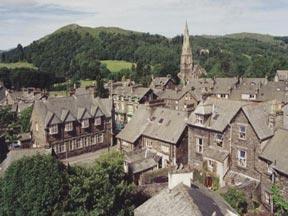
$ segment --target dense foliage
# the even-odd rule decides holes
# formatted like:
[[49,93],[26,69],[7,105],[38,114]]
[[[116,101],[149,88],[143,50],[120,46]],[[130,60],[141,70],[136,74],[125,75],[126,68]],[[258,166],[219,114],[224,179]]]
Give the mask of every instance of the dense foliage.
[[229,188],[227,192],[224,194],[223,195],[224,198],[231,206],[233,208],[241,215],[247,213],[247,208],[248,204],[246,200],[245,195],[242,191],[240,191],[235,188]]
[[20,127],[21,133],[26,133],[30,131],[30,121],[33,109],[32,105],[31,107],[29,107],[20,112],[20,113],[18,121]]
[[274,207],[274,211],[275,215],[287,215],[288,213],[288,200],[284,198],[279,187],[275,185],[273,185],[271,189],[272,193],[272,198]]
[[1,180],[0,203],[0,215],[52,215],[52,212],[61,211],[63,203],[62,202],[67,195],[67,173],[65,167],[51,156],[44,156],[38,155],[36,156],[24,158],[14,163],[8,168],[2,181]]
[[135,199],[135,194],[132,185],[125,179],[125,175],[123,169],[123,158],[121,154],[117,152],[111,152],[102,156],[90,167],[70,167],[66,168],[61,162],[50,156],[44,156],[38,155],[28,158],[24,158],[12,164],[7,170],[3,179],[0,179],[0,214],[3,215],[132,215],[133,211],[133,199]]
[[[138,78],[141,82],[145,83],[149,73],[153,73],[156,75],[161,75],[172,74],[175,78],[179,68],[179,64],[182,40],[181,35],[170,39],[157,35],[151,35],[147,33],[137,33],[121,31],[104,31],[96,32],[92,29],[83,28],[79,26],[68,26],[24,48],[19,44],[17,48],[1,54],[1,62],[13,62],[21,60],[25,60],[34,64],[41,71],[49,73],[53,73],[58,76],[85,78],[90,78],[95,79],[100,72],[99,67],[99,60],[111,59],[112,60],[124,60],[144,65],[138,71],[132,70],[124,72],[126,75]],[[254,76],[262,77],[267,76],[271,78],[277,69],[288,68],[288,50],[285,37],[274,38],[272,37],[267,41],[258,39],[259,35],[253,39],[253,34],[248,37],[210,37],[196,36],[191,38],[194,60],[206,69],[209,77],[216,76]],[[113,75],[106,70],[101,76],[101,78],[115,78],[119,79],[119,76]],[[149,66],[148,72],[146,71]]]

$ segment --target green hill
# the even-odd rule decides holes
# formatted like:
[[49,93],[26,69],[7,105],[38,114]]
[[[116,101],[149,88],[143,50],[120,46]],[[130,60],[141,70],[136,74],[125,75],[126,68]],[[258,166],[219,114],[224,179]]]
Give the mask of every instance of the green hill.
[[[95,75],[107,78],[119,79],[120,76],[110,76],[108,71],[100,65],[104,62],[110,71],[114,72],[124,68],[131,68],[131,61],[137,65],[136,71],[124,75],[137,79],[145,76],[150,77],[151,73],[163,76],[170,74],[176,78],[179,70],[179,64],[182,41],[182,36],[176,36],[172,38],[167,38],[161,35],[137,32],[114,27],[101,27],[93,28],[81,26],[74,24],[63,27],[41,39],[32,43],[24,48],[20,45],[16,48],[1,54],[0,61],[5,63],[10,62],[26,61],[36,66],[40,71],[53,74],[58,77],[64,77],[82,79],[95,79]],[[275,73],[276,69],[281,69],[288,68],[288,58],[287,37],[279,37],[250,33],[239,33],[222,36],[191,36],[192,50],[195,62],[199,64],[206,69],[208,76],[246,76],[273,77]],[[204,48],[208,53],[201,52]],[[148,77],[145,82],[149,82]]]
[[25,62],[17,62],[15,63],[0,63],[0,68],[4,68],[5,67],[9,69],[24,68],[35,69],[36,71],[37,67],[36,68],[33,64]]

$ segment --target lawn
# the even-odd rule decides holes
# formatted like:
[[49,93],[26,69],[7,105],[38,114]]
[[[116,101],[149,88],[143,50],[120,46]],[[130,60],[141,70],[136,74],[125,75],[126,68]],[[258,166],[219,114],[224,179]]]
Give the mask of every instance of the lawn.
[[95,83],[95,80],[80,80],[80,83],[81,87],[91,86],[91,85]]
[[14,63],[0,63],[0,68],[7,67],[8,69],[23,68],[30,68],[37,69],[37,67],[36,67],[32,64],[25,62],[18,62]]
[[125,61],[119,60],[102,60],[101,63],[106,65],[106,66],[112,73],[116,73],[120,71],[122,69],[131,69],[131,68],[133,64],[133,63]]

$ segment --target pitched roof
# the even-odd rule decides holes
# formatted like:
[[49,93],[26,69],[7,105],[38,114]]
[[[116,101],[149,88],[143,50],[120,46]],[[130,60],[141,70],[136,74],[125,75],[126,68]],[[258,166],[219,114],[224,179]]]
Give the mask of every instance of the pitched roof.
[[277,70],[276,74],[281,82],[282,81],[288,80],[288,70]]
[[[68,122],[72,120],[84,118],[88,118],[92,117],[91,111],[96,111],[98,107],[106,117],[111,117],[112,101],[109,99],[95,98],[91,95],[82,95],[78,96],[73,96],[57,98],[48,98],[47,100],[35,101],[33,112],[37,114],[40,118],[40,123],[43,123],[45,127],[49,124],[56,124],[64,122]],[[97,113],[93,113],[94,116]]]
[[[208,99],[204,102],[200,103],[196,108],[194,112],[190,115],[188,122],[188,124],[192,125],[222,132],[228,125],[231,121],[232,119],[237,113],[243,105],[247,104],[247,102],[241,101],[213,98],[206,98]],[[196,117],[197,113],[203,112],[201,107],[204,107],[203,109],[205,112],[206,108],[205,107],[209,107],[209,111],[211,109],[211,114],[209,118],[203,125],[199,125],[196,121]]]
[[141,135],[165,141],[171,143],[177,143],[182,134],[186,127],[186,121],[188,118],[188,114],[185,112],[179,111],[163,108],[158,107],[154,110],[151,109],[144,106],[140,106],[136,112],[133,117],[121,132],[117,136],[117,138],[122,139],[131,143],[134,143]]
[[137,111],[134,113],[133,117],[123,129],[118,133],[116,137],[118,138],[126,141],[132,143],[136,142],[137,140],[142,134],[146,127],[148,123],[147,119],[148,120],[151,114],[152,110],[144,105],[139,105]]
[[288,175],[288,165],[287,167],[288,161],[288,142],[287,144],[288,136],[288,130],[286,129],[277,129],[275,133],[271,140],[268,143],[264,149],[260,157],[270,161],[273,165],[274,168],[279,171]]
[[258,104],[253,103],[243,106],[242,109],[251,124],[260,140],[263,140],[272,136],[273,136],[273,131],[268,125],[268,116],[271,112],[272,101],[268,103],[262,103]]
[[238,82],[238,78],[236,77],[232,77],[234,78],[216,78],[214,79],[215,83],[213,89],[213,93],[216,94],[228,94],[230,93],[232,88],[235,87]]
[[167,188],[164,189],[159,193],[151,198],[143,204],[134,210],[134,216],[142,216],[146,215],[153,216],[163,215],[172,216],[188,216],[186,215],[195,216],[202,216],[211,215],[215,212],[217,216],[226,215],[238,215],[235,210],[230,207],[224,200],[224,199],[217,194],[201,186],[194,186],[193,184],[191,188],[181,183],[175,187],[171,191]]
[[150,86],[151,88],[160,87],[164,86],[170,81],[174,82],[172,78],[171,80],[171,77],[167,76],[165,77],[155,77],[151,82]]
[[113,90],[113,94],[115,95],[119,95],[127,97],[127,96],[134,97],[139,97],[137,98],[141,99],[152,89],[148,88],[135,86],[120,86]]
[[191,89],[185,88],[183,88],[180,90],[166,89],[162,91],[158,91],[157,94],[161,99],[178,100],[180,100],[186,93],[190,93],[195,99],[195,100],[200,101],[200,99],[195,95]]
[[276,99],[277,101],[287,103],[288,101],[288,84],[285,82],[274,82],[269,81],[267,84],[262,86],[259,91],[259,95],[258,99],[261,101],[265,101],[272,100]]

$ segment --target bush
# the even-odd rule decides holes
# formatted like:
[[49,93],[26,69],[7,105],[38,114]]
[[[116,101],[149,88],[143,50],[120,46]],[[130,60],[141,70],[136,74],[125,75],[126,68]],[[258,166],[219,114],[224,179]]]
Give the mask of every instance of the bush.
[[238,213],[242,215],[246,213],[247,213],[247,208],[248,204],[246,200],[245,195],[242,191],[240,191],[235,188],[229,188],[227,192],[226,193],[222,195],[227,202],[236,210],[237,210]]

